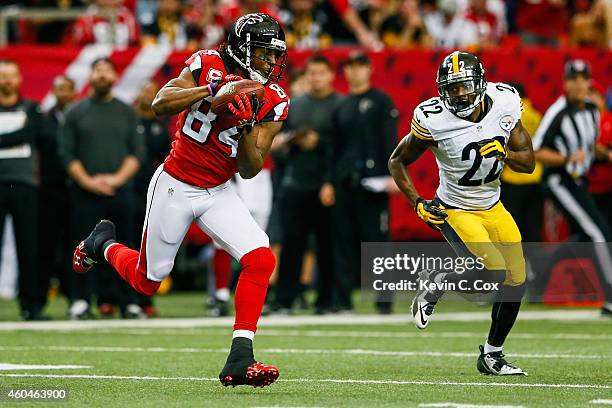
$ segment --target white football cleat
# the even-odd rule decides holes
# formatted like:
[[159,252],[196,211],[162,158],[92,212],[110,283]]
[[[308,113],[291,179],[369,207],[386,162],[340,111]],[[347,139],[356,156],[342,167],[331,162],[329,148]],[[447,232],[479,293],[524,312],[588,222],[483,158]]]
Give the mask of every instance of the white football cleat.
[[[429,323],[429,321],[434,312],[434,309],[437,302],[434,302],[426,300],[426,295],[432,293],[426,289],[418,290],[412,302],[411,310],[416,327],[420,329],[425,329]],[[428,270],[419,271],[417,283],[423,282],[427,283],[433,280],[433,277],[436,273],[436,271]]]
[[499,352],[484,353],[484,345],[479,345],[480,355],[477,362],[477,368],[482,374],[503,376],[510,375],[522,375],[527,376],[528,374],[520,368],[513,365],[505,361],[504,356],[501,351]]

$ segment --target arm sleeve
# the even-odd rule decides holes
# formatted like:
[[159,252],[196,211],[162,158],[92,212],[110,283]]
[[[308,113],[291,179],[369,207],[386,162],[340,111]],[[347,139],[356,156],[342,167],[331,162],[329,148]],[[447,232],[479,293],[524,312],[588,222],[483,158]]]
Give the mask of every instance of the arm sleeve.
[[32,108],[28,110],[27,118],[23,127],[15,131],[2,134],[0,134],[0,148],[9,147],[26,143],[32,143],[36,142],[44,128],[43,123],[44,119],[37,105]]
[[520,119],[521,119],[522,115],[524,109],[522,100],[517,90],[513,87],[508,86],[513,90],[510,96],[509,106],[510,114],[514,120],[513,128]]
[[413,135],[419,139],[429,141],[434,140],[432,135],[426,124],[425,118],[419,106],[417,106],[414,111],[413,116],[411,122],[411,131]]
[[191,71],[195,81],[195,83],[199,85],[200,76],[202,71],[202,59],[199,51],[190,56],[185,62],[185,64]]
[[289,105],[289,101],[287,100],[277,104],[274,108],[269,110],[261,119],[257,121],[259,123],[275,121],[283,121],[287,118]]

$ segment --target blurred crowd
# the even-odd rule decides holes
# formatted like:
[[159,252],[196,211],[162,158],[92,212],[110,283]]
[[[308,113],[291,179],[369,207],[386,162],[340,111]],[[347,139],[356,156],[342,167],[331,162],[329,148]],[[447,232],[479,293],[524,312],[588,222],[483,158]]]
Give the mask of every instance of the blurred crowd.
[[77,8],[85,11],[73,20],[21,19],[10,27],[11,42],[63,43],[82,45],[94,43],[112,44],[119,47],[167,44],[177,49],[194,49],[214,47],[223,39],[227,29],[238,16],[252,12],[265,12],[276,18],[286,29],[288,46],[298,49],[324,49],[333,45],[358,44],[369,49],[459,48],[472,49],[519,45],[573,46],[607,48],[612,45],[612,6],[608,0],[353,0],[198,0],[4,0],[3,5],[21,7],[43,7],[67,10]]
[[[7,59],[0,62],[0,233],[7,215],[11,215],[18,259],[18,297],[24,320],[45,319],[44,308],[49,295],[61,293],[69,300],[68,317],[75,319],[92,318],[96,306],[99,314],[138,318],[157,314],[151,298],[141,296],[128,287],[112,269],[98,266],[92,274],[79,275],[71,270],[72,250],[100,218],[111,218],[117,223],[120,240],[138,248],[145,212],[147,185],[154,171],[165,159],[175,130],[171,121],[155,116],[150,105],[160,85],[152,81],[145,84],[132,107],[113,97],[112,88],[118,77],[112,61],[102,58],[93,62],[89,79],[91,93],[78,101],[74,80],[64,75],[56,77],[51,88],[57,103],[47,112],[41,112],[36,102],[23,98],[20,92],[22,80],[19,64]],[[370,81],[373,67],[366,53],[354,52],[340,66],[319,54],[313,54],[290,79],[291,111],[281,133],[274,139],[270,161],[256,178],[245,181],[236,176],[235,187],[260,226],[267,230],[278,261],[269,295],[267,311],[290,314],[298,307],[312,307],[316,313],[351,312],[353,289],[359,288],[360,243],[389,241],[389,197],[399,191],[388,174],[387,160],[397,142],[399,114],[389,96]],[[210,315],[228,315],[230,294],[238,269],[229,256],[193,227],[176,262],[172,277],[176,288],[208,288]],[[515,218],[525,241],[560,240],[567,236],[545,236],[544,219],[558,218],[563,211],[544,204],[542,166],[529,176],[506,171],[502,175],[502,200]],[[601,114],[598,142],[612,160],[612,117],[601,89],[586,70],[565,77],[564,95],[582,101],[592,100]],[[598,225],[611,224],[612,166],[603,162],[584,168],[584,175],[591,178],[590,193],[583,184],[584,195],[593,196],[601,214]],[[537,133],[543,115],[534,108],[522,84],[514,84],[524,100],[523,125],[533,135]],[[345,75],[349,92],[343,96],[333,86],[335,74]],[[391,313],[391,303],[375,303],[379,313]],[[317,293],[313,305],[308,304],[305,294],[310,287]],[[570,160],[584,162],[584,152],[577,152]],[[570,225],[571,233],[580,233],[580,222]],[[166,280],[160,290],[165,293],[172,283]],[[195,271],[195,277],[187,278],[189,269]],[[580,239],[590,240],[588,232]]]

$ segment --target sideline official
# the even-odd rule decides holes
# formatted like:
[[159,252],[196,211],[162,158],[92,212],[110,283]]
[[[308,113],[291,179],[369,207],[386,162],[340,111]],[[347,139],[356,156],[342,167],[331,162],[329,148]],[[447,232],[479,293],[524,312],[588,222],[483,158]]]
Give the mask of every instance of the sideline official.
[[596,106],[588,98],[591,85],[591,71],[589,66],[584,60],[571,60],[564,66],[564,94],[547,110],[534,137],[534,147],[536,158],[544,164],[545,169],[542,181],[545,191],[557,208],[565,214],[581,242],[594,242],[600,278],[607,300],[601,312],[612,315],[612,259],[606,243],[612,241],[610,227],[599,210],[593,198],[588,191],[587,175],[595,159],[611,162],[612,153],[597,141],[599,135],[600,115]]

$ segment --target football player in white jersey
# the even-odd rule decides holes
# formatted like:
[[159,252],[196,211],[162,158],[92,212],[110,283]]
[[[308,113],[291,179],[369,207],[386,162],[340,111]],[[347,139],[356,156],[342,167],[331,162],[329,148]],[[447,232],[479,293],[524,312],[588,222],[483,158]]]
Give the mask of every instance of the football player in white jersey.
[[[456,51],[444,58],[438,69],[437,82],[439,97],[432,98],[418,105],[414,112],[410,133],[401,141],[389,160],[389,170],[400,189],[414,207],[418,216],[432,227],[440,230],[459,256],[479,257],[484,260],[484,269],[472,269],[461,274],[454,272],[420,271],[419,280],[444,284],[479,279],[499,284],[492,313],[492,322],[487,341],[480,349],[477,367],[481,373],[499,375],[527,375],[523,370],[506,362],[503,357],[502,346],[516,319],[525,287],[525,266],[521,244],[521,235],[513,219],[500,202],[500,174],[505,164],[517,172],[531,173],[536,165],[530,137],[520,122],[522,107],[518,92],[510,86],[502,83],[486,83],[484,67],[477,57],[466,52]],[[417,192],[405,166],[417,160],[429,148],[435,155],[439,171],[440,183],[433,200],[423,199]],[[426,327],[443,292],[424,290],[418,292],[411,306],[416,326],[422,330]]]

